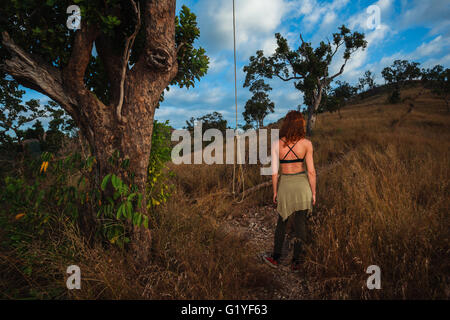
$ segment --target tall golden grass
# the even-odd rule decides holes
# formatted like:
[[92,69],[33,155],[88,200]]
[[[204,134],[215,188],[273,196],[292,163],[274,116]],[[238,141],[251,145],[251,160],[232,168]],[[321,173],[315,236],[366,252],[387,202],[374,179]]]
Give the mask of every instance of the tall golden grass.
[[[307,247],[306,263],[300,277],[305,277],[311,299],[432,299],[449,297],[449,177],[450,117],[441,101],[427,93],[416,99],[413,111],[405,116],[407,104],[389,105],[385,103],[387,95],[380,95],[343,108],[342,119],[336,114],[320,114],[312,139],[315,150],[314,156],[317,170],[317,204],[310,219],[311,241]],[[248,195],[239,205],[231,197],[232,165],[174,165],[169,167],[176,173],[171,182],[175,187],[175,192],[168,204],[154,212],[151,227],[153,236],[152,261],[147,265],[137,265],[129,252],[87,244],[74,226],[63,224],[50,247],[45,243],[36,243],[29,253],[40,256],[45,263],[37,266],[34,272],[46,286],[39,285],[18,272],[11,257],[0,260],[5,270],[0,279],[0,292],[15,286],[20,290],[31,287],[38,291],[53,287],[65,287],[63,276],[68,264],[78,264],[82,271],[82,290],[62,291],[61,298],[88,299],[227,299],[272,298],[272,289],[279,286],[270,270],[256,260],[254,250],[242,236],[228,232],[222,227],[227,220],[242,216],[249,208],[271,204],[271,186]],[[365,269],[370,265],[378,265],[381,269],[381,290],[367,290]],[[260,176],[258,165],[244,166],[246,189],[268,179]],[[63,240],[77,254],[74,258],[61,250],[67,246],[57,245]],[[419,89],[413,88],[402,92],[402,96],[414,95]],[[271,248],[259,248],[264,252]]]
[[[323,290],[317,293],[318,298],[449,298],[449,242],[449,222],[448,218],[450,193],[449,176],[450,117],[441,101],[426,96],[416,101],[414,109],[399,126],[392,126],[393,120],[399,119],[406,110],[406,105],[356,105],[342,111],[344,119],[339,120],[333,115],[324,117],[319,130],[317,154],[319,159],[335,150],[349,149],[339,165],[326,170],[318,177],[318,206],[314,216],[313,229],[313,242],[308,253],[309,260],[308,271],[323,284]],[[370,291],[365,286],[365,269],[372,264],[380,266],[382,273],[382,289]],[[402,95],[414,94],[418,89],[410,89]]]

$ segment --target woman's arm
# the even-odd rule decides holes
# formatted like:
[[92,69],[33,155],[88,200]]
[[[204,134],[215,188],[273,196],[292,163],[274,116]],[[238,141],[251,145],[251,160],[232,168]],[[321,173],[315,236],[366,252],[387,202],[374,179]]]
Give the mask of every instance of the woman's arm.
[[273,174],[272,177],[273,193],[273,202],[276,203],[277,201],[277,190],[278,178],[278,174]]
[[272,144],[271,153],[271,159],[272,175],[273,195],[273,202],[276,203],[277,193],[278,178],[279,164],[279,141],[277,140]]
[[313,148],[312,144],[309,140],[307,146],[307,148],[306,159],[305,157],[307,168],[307,172],[313,198],[313,205],[315,204],[316,196],[316,173],[314,165],[313,156]]

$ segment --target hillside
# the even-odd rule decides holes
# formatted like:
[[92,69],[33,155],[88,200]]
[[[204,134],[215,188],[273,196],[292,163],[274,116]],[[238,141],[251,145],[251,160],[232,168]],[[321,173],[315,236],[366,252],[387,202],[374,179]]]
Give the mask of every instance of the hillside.
[[[152,232],[151,264],[140,264],[129,251],[107,243],[91,243],[64,215],[45,218],[43,223],[44,236],[34,237],[31,243],[18,239],[16,248],[2,247],[0,254],[0,290],[2,298],[142,299],[383,299],[394,298],[429,299],[449,297],[448,252],[449,223],[448,216],[450,189],[449,183],[450,117],[443,102],[425,90],[410,106],[410,101],[393,105],[386,104],[388,92],[383,92],[352,103],[341,110],[341,114],[320,113],[311,140],[314,146],[314,159],[317,172],[317,203],[309,220],[310,236],[306,260],[299,274],[291,273],[288,267],[290,241],[286,241],[286,249],[280,269],[272,269],[260,260],[261,253],[271,251],[277,214],[272,204],[272,195],[269,177],[260,175],[258,165],[243,165],[244,174],[237,181],[237,191],[244,186],[247,193],[233,198],[231,192],[233,165],[178,165],[168,162],[170,193],[167,203],[153,209],[149,225]],[[75,263],[82,269],[84,290],[66,290],[63,279],[67,266]],[[382,290],[367,290],[366,267],[377,264],[381,268]],[[1,225],[29,227],[23,215],[11,215],[7,222],[2,216]],[[402,98],[418,96],[421,87],[401,91]],[[262,188],[250,189],[263,183]],[[3,231],[0,240],[5,240]]]
[[[426,90],[413,102],[414,106],[410,112],[410,101],[393,105],[385,104],[389,91],[386,91],[352,103],[341,110],[342,119],[336,114],[323,113],[319,115],[312,140],[315,150],[315,161],[318,174],[318,203],[311,218],[313,243],[308,252],[308,259],[302,276],[291,274],[287,266],[275,271],[262,265],[278,289],[256,289],[257,297],[290,299],[317,298],[424,298],[448,296],[448,277],[445,273],[444,253],[448,251],[448,222],[445,218],[449,204],[449,175],[450,117],[442,101],[433,96]],[[276,212],[271,204],[271,184],[251,193],[238,205],[228,195],[232,169],[224,166],[174,166],[178,186],[186,194],[194,194],[194,206],[185,209],[187,215],[197,212],[218,221],[220,230],[227,230],[230,235],[242,237],[251,249],[247,249],[256,265],[261,264],[258,254],[271,250],[276,220]],[[365,268],[374,263],[383,269],[384,289],[378,292],[365,289]],[[260,177],[253,165],[244,169],[246,189],[270,179]],[[423,88],[414,87],[401,91],[402,98],[417,96]],[[268,127],[278,127],[279,122]]]

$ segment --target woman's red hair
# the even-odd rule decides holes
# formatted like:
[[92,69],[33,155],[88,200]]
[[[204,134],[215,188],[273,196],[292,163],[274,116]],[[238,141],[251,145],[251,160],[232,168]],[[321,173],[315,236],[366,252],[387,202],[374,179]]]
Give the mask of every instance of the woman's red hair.
[[305,137],[305,121],[302,113],[298,111],[292,110],[287,113],[282,124],[280,132],[280,137],[285,139],[289,143],[293,143]]

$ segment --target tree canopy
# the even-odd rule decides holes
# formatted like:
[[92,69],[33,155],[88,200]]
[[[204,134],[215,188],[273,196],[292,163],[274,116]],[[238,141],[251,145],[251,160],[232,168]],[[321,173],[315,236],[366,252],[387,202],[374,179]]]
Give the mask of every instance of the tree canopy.
[[[25,51],[39,57],[42,61],[60,69],[66,67],[70,60],[75,38],[75,32],[67,27],[66,23],[69,16],[66,11],[70,5],[75,4],[80,6],[82,21],[99,28],[91,28],[91,32],[97,33],[94,52],[89,61],[84,77],[87,86],[103,103],[108,104],[112,102],[112,95],[118,94],[120,90],[108,77],[108,73],[116,72],[115,77],[120,73],[123,52],[129,38],[135,30],[137,23],[142,24],[145,19],[145,10],[140,9],[145,7],[145,1],[141,0],[136,2],[128,0],[61,0],[31,1],[9,0],[2,4],[2,16],[0,20],[0,32],[8,32],[10,38]],[[175,17],[175,39],[178,50],[178,71],[175,77],[171,80],[170,85],[174,85],[190,87],[195,85],[195,80],[199,80],[207,72],[208,64],[208,59],[203,48],[195,48],[193,43],[199,36],[200,32],[197,26],[196,16],[188,7],[183,6],[178,17]],[[131,47],[128,64],[130,68],[134,66],[143,52],[146,39],[145,30],[140,28]],[[0,61],[3,61],[10,56],[5,44],[0,44]],[[49,94],[25,79],[21,79],[25,85],[46,95]],[[140,8],[138,18],[136,14],[136,8]],[[109,51],[108,58],[105,51]]]
[[[330,83],[337,77],[343,73],[346,64],[354,52],[361,48],[364,49],[367,45],[364,34],[355,31],[352,33],[345,25],[338,28],[339,32],[334,33],[332,41],[321,41],[317,48],[313,48],[311,43],[304,41],[300,34],[301,45],[295,50],[290,48],[286,39],[278,33],[275,35],[277,42],[277,47],[274,54],[270,56],[265,56],[262,50],[258,50],[255,56],[251,56],[248,65],[243,68],[246,75],[244,86],[249,86],[255,81],[261,78],[266,78],[271,79],[275,77],[286,82],[293,80],[295,88],[304,93],[304,102],[308,107],[308,121],[307,130],[310,135],[316,113],[319,107],[323,92]],[[341,47],[343,50],[342,54],[343,62],[338,71],[334,74],[330,76],[329,69],[330,64]]]

